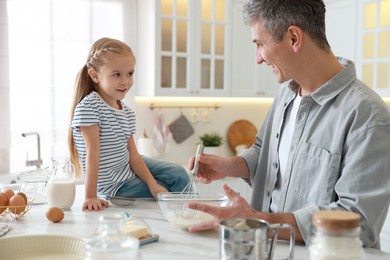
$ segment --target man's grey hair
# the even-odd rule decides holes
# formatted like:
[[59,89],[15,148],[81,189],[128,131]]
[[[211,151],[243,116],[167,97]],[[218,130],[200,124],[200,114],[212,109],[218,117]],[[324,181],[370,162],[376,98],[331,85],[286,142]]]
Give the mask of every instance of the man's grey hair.
[[292,25],[298,26],[301,30],[309,34],[319,47],[326,49],[330,47],[326,38],[325,27],[325,13],[326,9],[322,0],[249,0],[244,4],[243,11],[244,24],[250,25],[258,20],[262,22],[266,31],[272,35],[274,40],[280,42],[288,28]]

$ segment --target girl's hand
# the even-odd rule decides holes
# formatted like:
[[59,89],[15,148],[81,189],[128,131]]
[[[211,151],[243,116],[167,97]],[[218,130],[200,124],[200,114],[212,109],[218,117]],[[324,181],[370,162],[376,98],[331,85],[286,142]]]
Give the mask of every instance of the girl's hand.
[[82,208],[82,210],[86,210],[87,209],[90,211],[95,210],[93,211],[98,211],[103,209],[103,207],[109,207],[109,203],[106,201],[102,199],[100,199],[96,197],[90,197],[92,198],[87,198],[84,202]]
[[156,182],[155,184],[149,186],[150,191],[152,195],[156,198],[157,197],[157,193],[162,192],[168,192],[168,190],[164,187],[160,185]]

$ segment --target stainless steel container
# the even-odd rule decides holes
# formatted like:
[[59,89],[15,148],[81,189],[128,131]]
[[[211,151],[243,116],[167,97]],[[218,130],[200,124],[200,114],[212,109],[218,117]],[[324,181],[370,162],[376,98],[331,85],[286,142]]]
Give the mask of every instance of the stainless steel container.
[[[227,219],[220,222],[220,259],[227,260],[233,259],[236,260],[247,260],[251,259],[262,260],[272,260],[276,242],[280,229],[290,229],[290,247],[288,259],[293,259],[295,240],[294,230],[289,224],[270,224],[264,220],[254,219],[234,218],[232,219]],[[272,237],[269,244],[268,234],[271,230]]]

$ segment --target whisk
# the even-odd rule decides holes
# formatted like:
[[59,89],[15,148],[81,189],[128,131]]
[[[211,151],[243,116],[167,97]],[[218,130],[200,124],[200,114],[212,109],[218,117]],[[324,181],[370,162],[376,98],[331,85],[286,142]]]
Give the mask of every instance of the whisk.
[[191,173],[190,174],[190,181],[180,193],[180,195],[184,194],[185,195],[180,197],[183,199],[183,203],[179,203],[177,207],[175,208],[175,212],[176,216],[184,218],[189,218],[194,212],[194,211],[187,208],[188,202],[186,202],[197,194],[196,189],[195,180],[194,180],[197,175],[199,167],[199,155],[203,153],[204,147],[203,142],[202,142],[198,145],[195,157],[194,166]]
[[202,142],[198,145],[195,157],[194,166],[190,175],[190,180],[189,182],[181,192],[181,194],[196,194],[196,189],[195,182],[194,180],[197,175],[199,167],[199,155],[203,153],[204,147],[203,142]]

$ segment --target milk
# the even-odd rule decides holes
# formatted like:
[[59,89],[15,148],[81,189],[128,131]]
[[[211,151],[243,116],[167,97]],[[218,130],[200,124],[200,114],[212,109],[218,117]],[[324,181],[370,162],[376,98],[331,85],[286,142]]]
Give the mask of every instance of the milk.
[[46,189],[46,194],[49,207],[57,207],[63,210],[69,210],[73,204],[75,197],[76,189],[74,179],[74,167],[70,161],[70,157],[54,157],[53,160],[53,169],[52,174],[47,184]]
[[73,180],[67,180],[61,181],[57,181],[51,182],[47,184],[46,191],[47,199],[49,208],[50,207],[57,207],[62,209],[63,210],[69,210],[73,204],[74,203],[76,190],[75,184]]

